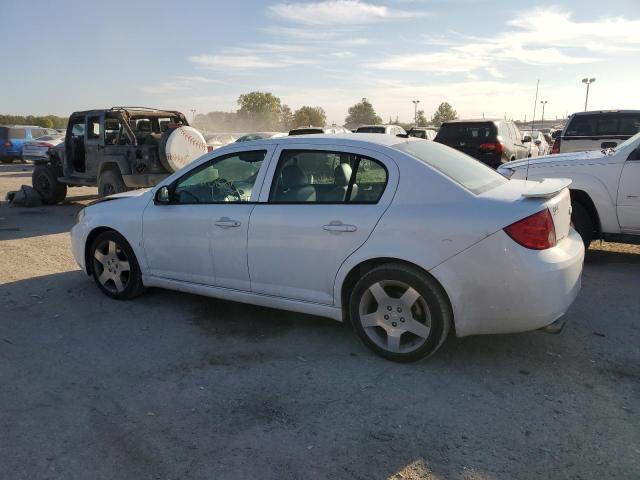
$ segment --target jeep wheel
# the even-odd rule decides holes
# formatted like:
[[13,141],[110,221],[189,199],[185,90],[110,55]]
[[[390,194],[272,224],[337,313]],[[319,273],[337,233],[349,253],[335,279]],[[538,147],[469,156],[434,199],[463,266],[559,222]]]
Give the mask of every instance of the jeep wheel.
[[32,187],[38,192],[42,198],[44,203],[52,205],[62,202],[66,198],[67,192],[67,188],[66,184],[60,183],[57,178],[57,173],[55,169],[49,165],[37,165],[32,174]]
[[104,197],[123,192],[127,190],[121,175],[118,171],[110,169],[103,172],[100,176],[98,182],[98,190],[99,196]]

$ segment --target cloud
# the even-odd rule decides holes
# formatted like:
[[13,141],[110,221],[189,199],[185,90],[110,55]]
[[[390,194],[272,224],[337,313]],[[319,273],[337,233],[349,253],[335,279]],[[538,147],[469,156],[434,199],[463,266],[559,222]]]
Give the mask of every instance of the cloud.
[[640,50],[640,20],[632,20],[619,17],[605,18],[590,22],[574,21],[570,13],[552,9],[537,8],[517,15],[505,24],[515,29],[492,37],[452,37],[450,41],[445,37],[423,37],[427,45],[447,47],[443,50],[427,53],[393,55],[376,62],[366,63],[367,67],[375,69],[405,71],[419,71],[445,74],[483,70],[496,78],[502,77],[494,65],[498,63],[514,62],[537,66],[545,66],[592,63],[602,61],[600,54]]
[[386,6],[367,3],[359,0],[328,0],[319,2],[307,3],[281,3],[269,7],[270,12],[281,19],[292,22],[308,25],[358,25],[369,24],[393,20],[413,18],[426,15],[426,13],[420,13],[391,9]]
[[173,80],[153,85],[143,86],[140,88],[143,92],[153,94],[164,94],[182,91],[191,89],[198,85],[209,84],[218,84],[223,83],[218,80],[208,78],[200,76],[176,76]]
[[286,62],[251,54],[241,55],[208,55],[195,55],[188,58],[190,62],[211,70],[242,70],[275,68],[287,66]]

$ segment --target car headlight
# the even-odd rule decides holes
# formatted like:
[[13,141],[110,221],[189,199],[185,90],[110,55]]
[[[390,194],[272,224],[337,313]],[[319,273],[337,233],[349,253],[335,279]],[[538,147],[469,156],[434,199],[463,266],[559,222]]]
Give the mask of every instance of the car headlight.
[[501,174],[505,177],[509,179],[512,177],[515,172],[515,168],[503,167],[499,167],[497,172]]
[[75,218],[75,224],[76,224],[80,223],[83,219],[85,215],[85,209],[84,207],[76,213]]

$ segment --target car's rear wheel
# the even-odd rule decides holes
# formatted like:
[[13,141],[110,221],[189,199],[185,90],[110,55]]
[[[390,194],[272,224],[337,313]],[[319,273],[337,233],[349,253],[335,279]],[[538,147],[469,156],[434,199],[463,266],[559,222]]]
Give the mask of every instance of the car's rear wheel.
[[354,329],[363,342],[376,353],[388,359],[401,362],[415,361],[432,354],[438,349],[447,337],[452,319],[451,309],[446,295],[438,283],[431,277],[417,269],[401,264],[388,264],[374,268],[363,276],[356,284],[350,298],[350,316]]
[[572,212],[571,219],[576,230],[581,236],[585,246],[585,249],[588,249],[594,234],[594,224],[588,211],[581,203],[573,201],[572,204]]
[[98,192],[101,197],[105,197],[111,195],[127,191],[126,186],[119,171],[112,169],[108,170],[104,171],[100,174],[98,182]]
[[124,237],[115,231],[106,231],[97,236],[91,245],[89,259],[91,266],[92,275],[98,286],[104,293],[113,298],[122,300],[132,298],[141,294],[144,290],[141,273],[135,254]]
[[42,198],[44,203],[52,205],[62,202],[66,198],[67,192],[67,185],[59,182],[56,170],[51,165],[37,165],[32,174],[32,187],[38,192]]

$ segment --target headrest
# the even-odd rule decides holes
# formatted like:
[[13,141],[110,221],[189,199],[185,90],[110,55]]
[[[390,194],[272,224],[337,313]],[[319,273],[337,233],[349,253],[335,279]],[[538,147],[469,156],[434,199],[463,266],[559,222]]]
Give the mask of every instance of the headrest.
[[296,165],[290,165],[283,168],[282,173],[282,185],[285,187],[296,187],[306,185],[308,184],[308,179],[304,172]]
[[105,120],[105,129],[108,130],[118,130],[120,125],[119,121],[117,119],[113,118],[108,118],[106,119]]
[[151,132],[152,130],[151,122],[148,120],[141,120],[137,122],[137,128],[139,132]]
[[338,165],[334,170],[334,176],[335,184],[339,186],[348,186],[352,173],[352,169],[349,164],[344,163]]

